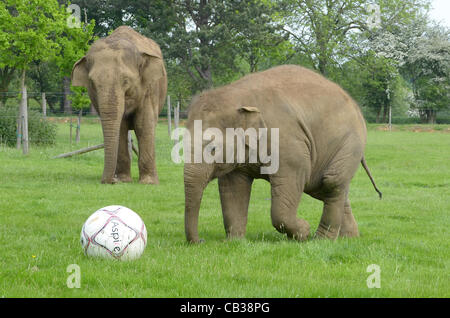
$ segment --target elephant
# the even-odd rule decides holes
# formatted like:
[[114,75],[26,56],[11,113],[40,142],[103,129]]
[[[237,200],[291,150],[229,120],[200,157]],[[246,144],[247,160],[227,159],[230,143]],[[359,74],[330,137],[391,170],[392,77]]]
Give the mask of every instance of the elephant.
[[157,43],[150,39],[143,36],[127,26],[120,26],[107,37],[99,39],[92,44],[86,55],[74,64],[71,76],[72,85],[86,87],[92,104],[100,116],[104,140],[104,168],[101,182],[108,184],[120,182],[131,182],[131,160],[128,148],[128,130],[134,130],[138,141],[139,152],[138,156],[139,182],[143,184],[159,184],[156,167],[155,156],[155,130],[158,118],[165,101],[167,90],[167,77],[162,53]]
[[[185,233],[187,241],[193,243],[202,242],[198,234],[198,224],[199,210],[204,190],[211,180],[218,178],[218,184],[224,225],[227,238],[241,238],[245,236],[250,196],[253,179],[267,180],[271,186],[271,221],[276,230],[291,239],[301,241],[313,238],[327,238],[333,240],[339,237],[359,237],[359,230],[351,209],[348,195],[350,182],[361,163],[381,199],[382,194],[377,187],[367,166],[364,156],[367,134],[365,121],[358,105],[342,88],[314,71],[295,65],[282,65],[257,73],[253,73],[227,85],[205,91],[194,97],[189,107],[185,136],[195,134],[196,123],[201,123],[200,150],[216,156],[237,148],[232,138],[217,138],[218,134],[240,128],[246,132],[250,129],[267,131],[267,153],[278,153],[278,168],[270,173],[261,169],[268,166],[260,151],[256,160],[249,160],[250,153],[256,149],[249,141],[250,134],[244,134],[245,144],[245,160],[238,161],[235,156],[228,160],[194,160],[195,143],[185,143],[184,181],[185,201]],[[297,216],[297,210],[303,192],[323,202],[323,211],[319,225],[314,235],[310,235],[310,224]],[[212,133],[205,137],[205,133],[211,129],[215,131],[213,148],[209,147],[213,142]],[[255,146],[262,146],[261,138]],[[232,151],[230,157],[238,153]]]

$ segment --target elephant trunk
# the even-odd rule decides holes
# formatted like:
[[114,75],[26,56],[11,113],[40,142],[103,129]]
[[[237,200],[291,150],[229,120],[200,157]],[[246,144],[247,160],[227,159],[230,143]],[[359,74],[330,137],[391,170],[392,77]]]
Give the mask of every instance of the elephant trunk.
[[184,175],[185,197],[185,233],[188,242],[196,243],[200,241],[198,234],[198,224],[199,210],[203,194],[203,192],[211,177],[213,169],[213,165],[201,164],[194,164],[190,163],[184,165]]
[[107,183],[111,184],[116,182],[115,175],[118,154],[120,131],[120,127],[124,112],[124,97],[111,90],[108,95],[104,97],[100,97],[98,102],[99,108],[99,112],[101,120],[104,140],[104,168],[102,180],[102,183]]

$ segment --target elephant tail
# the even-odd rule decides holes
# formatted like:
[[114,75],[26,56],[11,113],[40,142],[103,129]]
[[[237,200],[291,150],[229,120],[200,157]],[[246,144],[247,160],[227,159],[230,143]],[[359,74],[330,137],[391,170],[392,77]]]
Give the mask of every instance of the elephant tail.
[[379,198],[382,199],[382,192],[378,189],[372,176],[366,163],[365,158],[363,155],[361,162],[362,165],[365,170],[375,189],[379,195]]

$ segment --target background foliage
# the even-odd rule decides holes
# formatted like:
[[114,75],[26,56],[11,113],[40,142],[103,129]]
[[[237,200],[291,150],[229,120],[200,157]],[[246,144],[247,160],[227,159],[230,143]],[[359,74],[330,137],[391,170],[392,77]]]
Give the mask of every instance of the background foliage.
[[[169,76],[169,93],[173,100],[181,100],[181,109],[186,108],[192,96],[204,89],[225,84],[248,73],[262,70],[281,64],[298,64],[315,70],[340,84],[356,99],[369,121],[386,122],[391,108],[394,122],[422,121],[432,123],[450,121],[450,65],[450,34],[449,29],[430,20],[428,14],[430,0],[379,0],[369,3],[364,0],[198,0],[77,0],[71,1],[80,7],[81,28],[67,28],[67,0],[44,1],[41,6],[50,13],[42,16],[42,10],[33,10],[26,0],[7,0],[0,3],[0,14],[3,25],[0,29],[0,103],[6,105],[8,98],[17,98],[20,65],[27,64],[27,85],[30,92],[47,92],[49,109],[54,112],[71,112],[72,108],[86,108],[86,95],[70,88],[69,75],[74,62],[82,56],[96,38],[106,36],[117,27],[125,24],[158,42],[163,52]],[[40,32],[25,27],[41,17],[47,23]],[[15,13],[25,17],[14,23]],[[40,94],[30,96],[40,103]],[[73,99],[67,96],[75,92]]]

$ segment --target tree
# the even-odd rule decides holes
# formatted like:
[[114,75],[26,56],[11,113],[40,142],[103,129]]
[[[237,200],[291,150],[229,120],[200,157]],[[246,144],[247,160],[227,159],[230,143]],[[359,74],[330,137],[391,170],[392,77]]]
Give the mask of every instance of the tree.
[[58,50],[58,46],[55,40],[59,35],[62,29],[62,23],[66,21],[64,13],[60,8],[56,0],[35,0],[31,1],[23,0],[5,0],[0,3],[0,41],[4,44],[0,46],[0,67],[8,66],[15,68],[21,72],[21,83],[22,101],[20,107],[18,123],[19,128],[18,141],[18,149],[23,139],[23,153],[28,154],[28,138],[27,111],[27,93],[25,81],[27,68],[28,69],[32,61],[37,60],[45,61],[56,55]]
[[381,31],[374,35],[373,43],[375,48],[384,56],[396,62],[401,73],[410,84],[412,89],[414,98],[411,108],[418,110],[424,122],[435,123],[436,119],[436,112],[448,109],[450,102],[449,92],[450,88],[450,30],[440,25],[428,25],[427,17],[425,15],[416,19],[409,25],[401,29],[390,32],[386,30]]
[[94,20],[93,30],[93,35],[100,37],[105,37],[111,31],[122,25],[128,25],[134,27],[136,26],[135,21],[132,15],[133,9],[136,5],[136,3],[143,3],[145,2],[150,3],[155,1],[141,0],[79,0],[75,1],[65,0],[58,0],[59,4],[67,7],[71,2],[76,4],[80,9],[80,20],[86,22]]
[[[323,75],[328,76],[333,67],[346,61],[351,53],[352,45],[356,40],[355,38],[362,32],[369,32],[373,28],[389,29],[396,28],[410,21],[420,10],[428,5],[429,0],[377,0],[379,10],[371,11],[375,6],[367,7],[367,0],[286,0],[291,15],[287,17],[285,31],[291,35],[292,40],[296,45],[297,50],[309,58],[309,63]],[[373,23],[375,17],[377,23]]]
[[168,65],[169,77],[174,66],[174,73],[179,74],[183,72],[191,83],[192,93],[219,84],[227,82],[239,75],[244,60],[249,65],[249,69],[254,71],[258,69],[258,64],[262,57],[271,55],[276,52],[278,44],[286,44],[285,40],[274,31],[280,26],[271,25],[273,15],[276,10],[274,6],[270,5],[270,1],[252,0],[237,1],[209,0],[192,1],[172,0],[168,2],[155,1],[151,10],[133,9],[138,14],[134,17],[143,33],[157,41],[161,47]]
[[359,79],[362,89],[362,103],[376,114],[376,122],[386,122],[388,113],[392,107],[392,103],[397,90],[399,75],[398,71],[393,63],[384,57],[378,56],[373,52],[369,52],[358,59],[361,75]]
[[402,68],[404,73],[411,83],[415,99],[414,108],[418,109],[423,121],[432,124],[436,123],[436,115],[438,111],[450,108],[450,30],[438,25],[432,26],[426,28],[422,38],[412,46],[406,57]]
[[27,101],[26,76],[27,72],[34,63],[40,64],[50,61],[56,61],[62,71],[67,73],[68,65],[74,63],[74,59],[86,46],[86,40],[92,33],[88,28],[81,31],[69,28],[67,22],[70,15],[66,10],[65,6],[60,6],[56,0],[5,0],[0,3],[0,68],[8,67],[18,69],[21,73],[21,84],[22,100],[19,113],[17,145],[20,149],[22,139],[24,155],[28,153]]
[[53,60],[59,69],[59,75],[62,77],[64,97],[63,104],[63,111],[70,114],[72,110],[71,105],[71,101],[69,97],[71,93],[71,88],[70,77],[73,65],[76,61],[84,56],[90,45],[95,39],[93,32],[95,25],[95,21],[91,19],[90,23],[81,23],[79,27],[72,27],[66,23],[62,31],[62,35],[56,39],[56,41],[60,48],[60,53]]
[[228,19],[231,29],[235,53],[239,56],[248,64],[249,72],[257,72],[265,59],[271,60],[269,64],[275,64],[286,60],[291,53],[291,44],[288,40],[288,35],[283,30],[283,25],[280,16],[282,13],[282,8],[277,2],[255,0],[253,1],[231,2],[231,8],[227,11],[230,15]]
[[6,102],[8,98],[8,89],[9,85],[13,78],[15,71],[15,67],[11,67],[7,65],[3,66],[5,67],[0,67],[0,107],[7,104],[6,103]]

